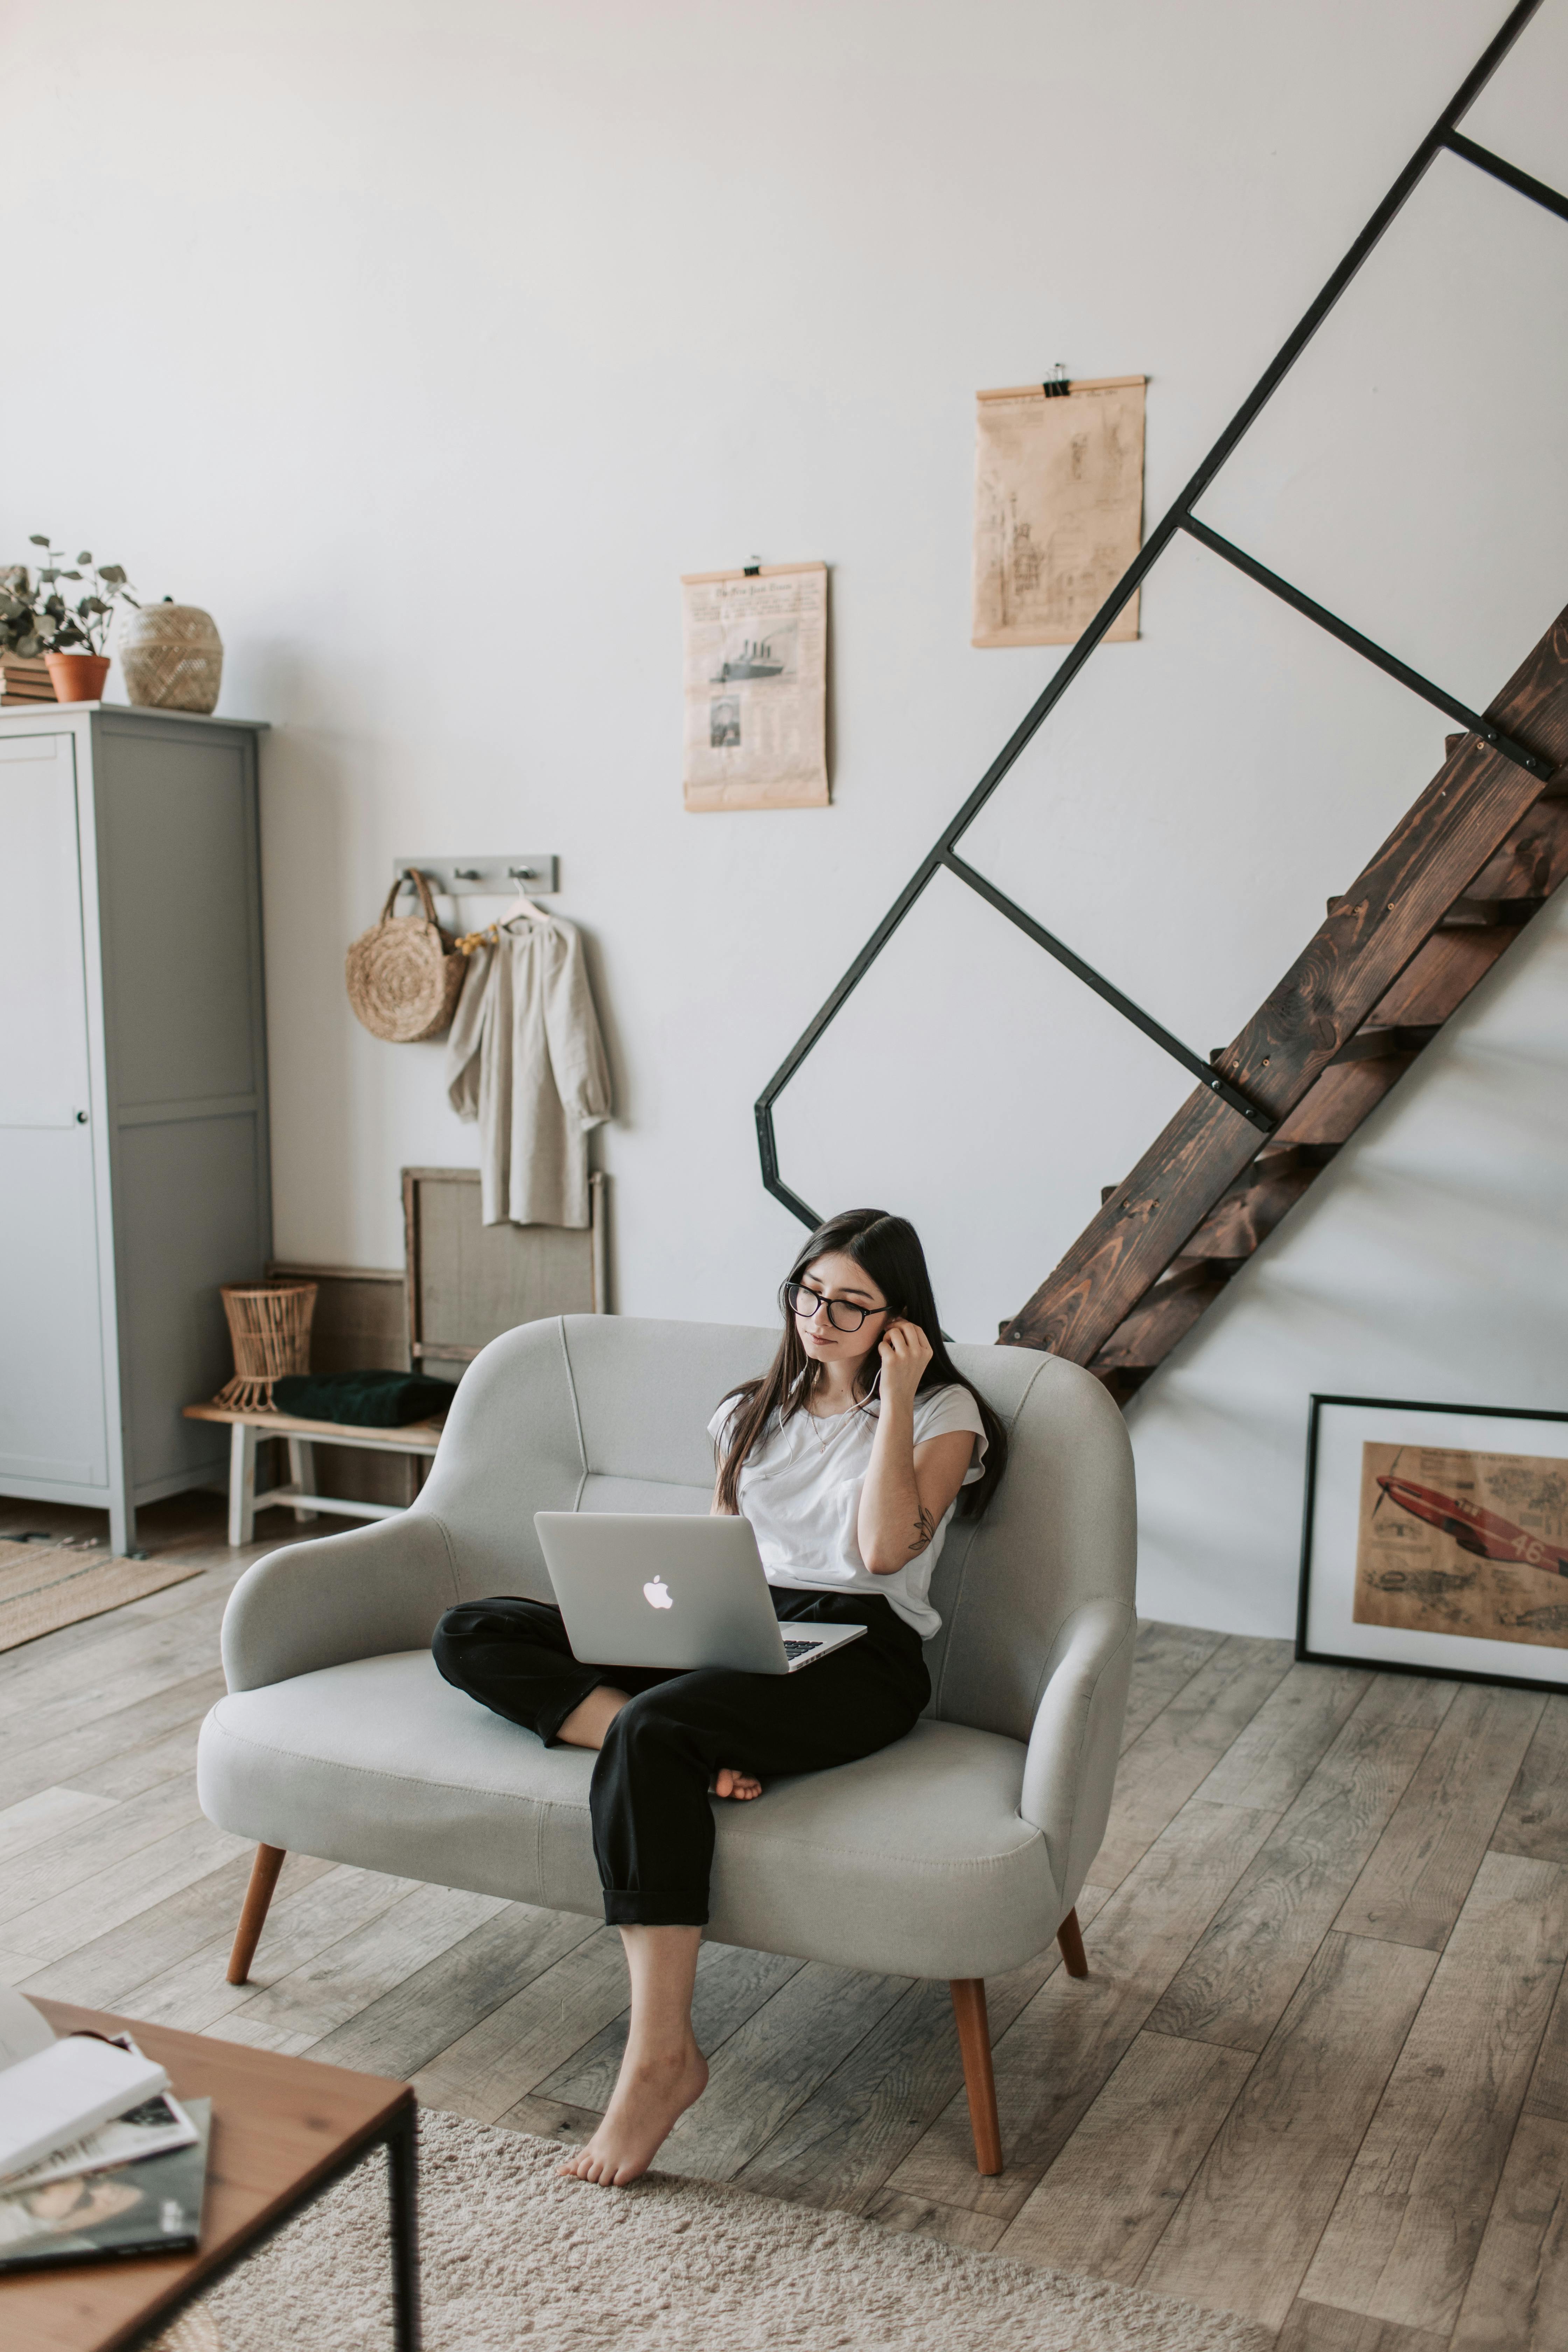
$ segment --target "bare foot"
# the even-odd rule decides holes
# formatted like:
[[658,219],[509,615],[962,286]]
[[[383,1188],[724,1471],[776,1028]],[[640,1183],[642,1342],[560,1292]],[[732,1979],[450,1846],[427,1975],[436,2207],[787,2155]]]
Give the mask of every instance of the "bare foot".
[[763,1784],[761,1780],[732,1768],[720,1768],[715,1777],[713,1793],[721,1799],[750,1800],[761,1796]]
[[684,2050],[668,2058],[635,2063],[625,2060],[611,2102],[597,2130],[584,2147],[558,2168],[558,2177],[577,2178],[602,2186],[626,2186],[645,2173],[679,2116],[700,2096],[708,2083],[708,2066],[693,2039]]

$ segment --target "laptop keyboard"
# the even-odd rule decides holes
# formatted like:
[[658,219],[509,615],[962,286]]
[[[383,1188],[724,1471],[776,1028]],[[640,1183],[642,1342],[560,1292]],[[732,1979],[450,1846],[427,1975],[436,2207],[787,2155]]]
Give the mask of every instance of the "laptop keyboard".
[[814,1640],[790,1639],[786,1637],[784,1642],[786,1657],[791,1660],[811,1653],[822,1647],[820,1639]]

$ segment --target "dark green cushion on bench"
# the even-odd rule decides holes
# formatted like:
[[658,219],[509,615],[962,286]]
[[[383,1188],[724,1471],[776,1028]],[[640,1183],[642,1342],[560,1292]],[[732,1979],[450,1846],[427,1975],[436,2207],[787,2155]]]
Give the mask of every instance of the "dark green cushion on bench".
[[286,1375],[273,1382],[272,1402],[280,1412],[300,1418],[384,1428],[436,1418],[445,1413],[456,1391],[456,1383],[424,1375],[375,1369],[331,1373]]

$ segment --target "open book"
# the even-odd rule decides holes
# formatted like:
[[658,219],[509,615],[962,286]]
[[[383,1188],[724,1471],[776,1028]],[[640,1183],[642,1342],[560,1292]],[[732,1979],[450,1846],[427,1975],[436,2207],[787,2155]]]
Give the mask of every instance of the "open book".
[[13,1989],[0,1987],[0,2195],[21,2187],[30,2189],[195,2144],[200,2135],[169,2091],[166,2070],[142,2053],[127,2034],[110,2040],[90,2032],[58,2036],[38,2010]]

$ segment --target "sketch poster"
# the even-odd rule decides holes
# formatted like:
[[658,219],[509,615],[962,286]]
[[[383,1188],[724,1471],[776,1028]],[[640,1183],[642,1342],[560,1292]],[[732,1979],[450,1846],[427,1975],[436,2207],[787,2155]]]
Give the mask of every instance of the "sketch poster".
[[1357,1623],[1521,1643],[1568,1648],[1568,1460],[1407,1444],[1364,1443],[1363,1448],[1353,1617]]
[[689,811],[823,806],[829,799],[826,746],[826,693],[827,576],[826,564],[819,562],[683,576],[685,709],[684,801]]
[[[1072,644],[1079,636],[1141,546],[1145,378],[1137,376],[1073,383],[1066,396],[1047,396],[1041,385],[978,394],[973,640],[980,647]],[[1107,633],[1110,642],[1137,637],[1139,597],[1134,593]]]

